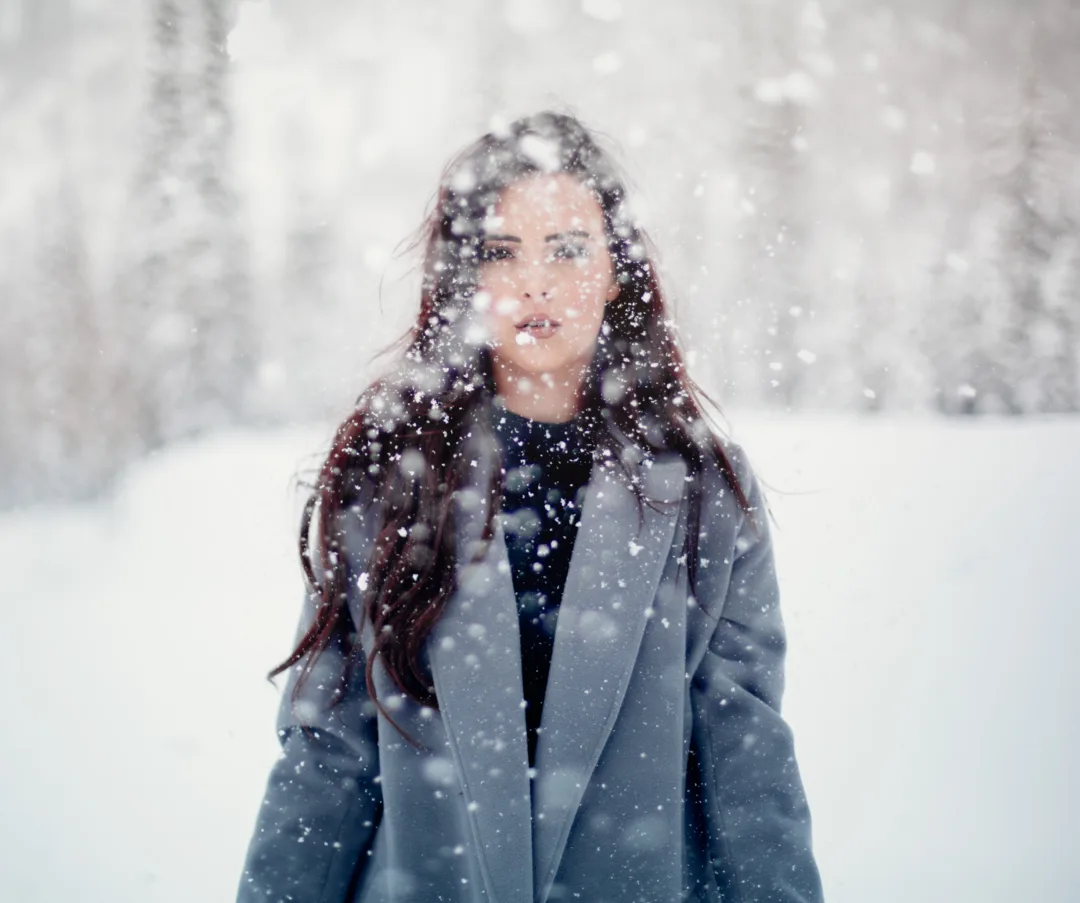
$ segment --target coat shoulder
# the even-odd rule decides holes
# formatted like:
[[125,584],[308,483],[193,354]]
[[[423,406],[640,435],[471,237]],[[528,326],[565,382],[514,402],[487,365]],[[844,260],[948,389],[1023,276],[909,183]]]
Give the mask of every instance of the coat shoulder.
[[739,500],[740,493],[746,500],[752,512],[764,505],[764,500],[759,482],[749,456],[743,445],[730,437],[719,434],[714,434],[723,456],[707,455],[701,477],[701,488],[703,508],[703,522],[716,517],[729,518],[741,526],[748,515]]

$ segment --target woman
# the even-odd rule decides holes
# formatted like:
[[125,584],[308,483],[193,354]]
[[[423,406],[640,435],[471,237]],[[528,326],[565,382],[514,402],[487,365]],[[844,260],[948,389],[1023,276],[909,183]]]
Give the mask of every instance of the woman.
[[271,676],[291,667],[277,722],[284,753],[272,770],[240,884],[239,901],[437,901],[515,903],[558,901],[819,901],[822,891],[811,849],[810,819],[788,727],[780,715],[785,641],[764,500],[742,448],[710,431],[679,354],[644,235],[628,215],[624,184],[584,126],[566,115],[540,113],[480,139],[448,166],[428,226],[420,313],[397,368],[369,388],[340,428],[305,512],[300,551],[309,587],[293,653]]

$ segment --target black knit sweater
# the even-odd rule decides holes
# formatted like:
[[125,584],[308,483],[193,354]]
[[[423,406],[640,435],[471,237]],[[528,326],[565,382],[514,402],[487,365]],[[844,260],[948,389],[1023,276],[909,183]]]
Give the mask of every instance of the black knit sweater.
[[580,416],[562,424],[531,420],[497,405],[493,408],[493,425],[502,447],[504,527],[519,615],[529,762],[534,766],[537,740],[558,615],[592,463],[592,442]]

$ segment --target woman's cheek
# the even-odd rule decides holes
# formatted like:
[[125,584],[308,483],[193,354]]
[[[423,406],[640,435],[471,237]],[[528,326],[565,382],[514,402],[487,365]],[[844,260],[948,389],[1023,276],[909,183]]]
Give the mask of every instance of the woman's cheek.
[[521,301],[509,292],[505,291],[495,291],[494,298],[493,309],[496,315],[507,320],[513,320],[516,316],[521,307]]

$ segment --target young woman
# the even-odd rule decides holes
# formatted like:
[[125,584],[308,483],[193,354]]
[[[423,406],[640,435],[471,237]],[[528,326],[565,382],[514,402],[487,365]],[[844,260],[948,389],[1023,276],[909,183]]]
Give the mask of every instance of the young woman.
[[481,138],[448,166],[428,225],[420,312],[397,366],[364,393],[340,428],[304,514],[300,546],[308,586],[294,653],[270,676],[291,668],[277,720],[283,755],[273,767],[240,881],[239,901],[525,903],[554,901],[816,903],[823,894],[811,847],[810,819],[788,726],[781,716],[785,638],[762,491],[740,446],[710,430],[679,353],[645,237],[627,210],[624,182],[587,130],[572,117],[541,112]]

